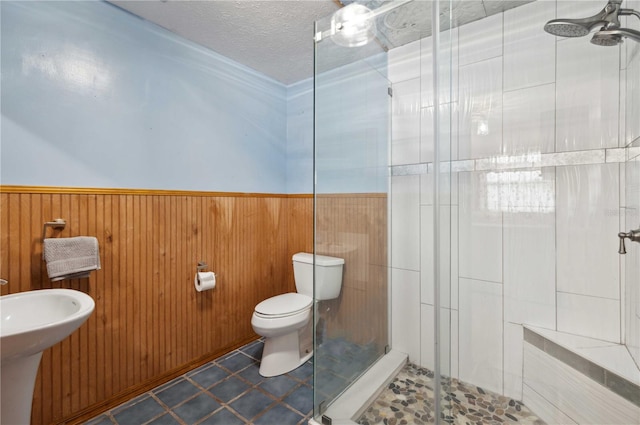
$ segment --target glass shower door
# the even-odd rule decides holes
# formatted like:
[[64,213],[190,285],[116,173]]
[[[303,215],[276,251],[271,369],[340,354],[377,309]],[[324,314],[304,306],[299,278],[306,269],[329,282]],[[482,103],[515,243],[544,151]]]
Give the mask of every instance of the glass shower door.
[[328,34],[336,23],[331,16],[317,23],[315,57],[315,253],[345,259],[341,294],[335,299],[316,301],[314,359],[314,416],[321,414],[327,406],[383,354],[389,343],[388,321],[387,212],[390,91],[386,73],[386,53],[376,41],[360,46],[348,46],[349,41],[332,39]]

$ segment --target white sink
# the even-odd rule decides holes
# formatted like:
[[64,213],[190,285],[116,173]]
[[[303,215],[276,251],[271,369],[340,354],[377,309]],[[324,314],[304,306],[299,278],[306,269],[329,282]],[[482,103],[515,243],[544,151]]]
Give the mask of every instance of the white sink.
[[94,310],[95,303],[91,297],[82,292],[68,289],[46,289],[17,293],[0,297],[0,375],[2,396],[0,424],[26,424],[30,423],[31,404],[37,371],[43,351],[67,337],[83,324]]

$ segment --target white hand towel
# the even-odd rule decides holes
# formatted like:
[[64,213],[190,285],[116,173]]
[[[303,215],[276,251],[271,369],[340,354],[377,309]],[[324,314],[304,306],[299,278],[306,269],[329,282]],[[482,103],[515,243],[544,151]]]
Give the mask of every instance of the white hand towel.
[[100,262],[98,240],[94,237],[81,236],[70,238],[48,238],[44,240],[43,256],[47,264],[47,271],[49,276],[52,281],[56,281],[66,279],[88,277],[90,271],[97,270],[101,268]]

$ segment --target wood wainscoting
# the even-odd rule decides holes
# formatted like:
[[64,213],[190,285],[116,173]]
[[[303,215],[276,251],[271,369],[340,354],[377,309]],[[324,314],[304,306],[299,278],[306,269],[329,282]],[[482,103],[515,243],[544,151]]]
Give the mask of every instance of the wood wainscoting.
[[316,240],[318,253],[345,259],[342,293],[338,299],[325,301],[318,305],[320,317],[324,322],[327,338],[342,338],[360,345],[374,343],[378,353],[382,353],[388,342],[388,264],[387,249],[388,245],[387,204],[387,194],[372,194],[318,195],[316,206]]
[[[257,337],[249,323],[255,304],[273,295],[295,290],[291,258],[294,253],[313,250],[313,196],[105,189],[48,188],[5,186],[0,188],[0,276],[10,282],[1,289],[1,295],[44,288],[71,288],[90,294],[97,304],[89,320],[68,338],[44,352],[36,384],[32,418],[32,424],[78,423]],[[340,298],[332,301],[333,311],[325,317],[332,331],[346,333],[353,342],[387,341],[387,198],[385,194],[319,195],[317,204],[319,253],[341,257],[346,260],[343,288]],[[99,243],[102,268],[87,279],[50,282],[42,256],[42,224],[57,218],[67,220],[64,230],[47,229],[47,237],[97,236]],[[192,285],[198,261],[205,261],[218,277],[216,289],[198,294]]]
[[[295,290],[290,256],[299,251],[313,252],[312,196],[123,190],[9,187],[5,186],[0,189],[0,276],[10,282],[2,288],[2,295],[44,288],[72,288],[88,293],[96,302],[95,310],[86,323],[68,338],[44,352],[35,388],[32,424],[72,423],[92,416],[181,373],[187,368],[209,360],[255,338],[250,321],[255,304],[271,296]],[[61,217],[68,223],[62,231],[48,229],[48,237],[96,236],[99,242],[102,269],[92,273],[89,279],[50,282],[42,257],[42,239],[43,223]],[[197,261],[205,261],[218,277],[215,290],[197,293],[193,285]]]

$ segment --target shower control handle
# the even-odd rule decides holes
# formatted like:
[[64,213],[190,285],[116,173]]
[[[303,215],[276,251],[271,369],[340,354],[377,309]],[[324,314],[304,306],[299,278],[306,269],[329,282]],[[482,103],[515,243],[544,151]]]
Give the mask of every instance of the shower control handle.
[[633,242],[639,242],[640,244],[640,229],[634,229],[636,230],[631,230],[627,233],[621,231],[618,235],[620,239],[620,244],[618,253],[621,254],[626,254],[625,239],[626,238]]

